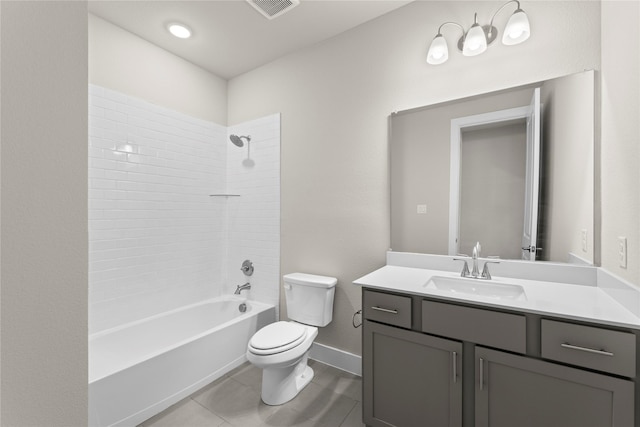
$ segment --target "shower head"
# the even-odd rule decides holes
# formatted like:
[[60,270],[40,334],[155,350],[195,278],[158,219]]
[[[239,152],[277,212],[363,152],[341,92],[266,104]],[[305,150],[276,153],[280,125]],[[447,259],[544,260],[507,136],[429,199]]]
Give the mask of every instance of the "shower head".
[[244,144],[243,139],[244,139],[249,143],[252,137],[248,136],[239,136],[232,134],[230,137],[231,142],[238,147],[243,147]]

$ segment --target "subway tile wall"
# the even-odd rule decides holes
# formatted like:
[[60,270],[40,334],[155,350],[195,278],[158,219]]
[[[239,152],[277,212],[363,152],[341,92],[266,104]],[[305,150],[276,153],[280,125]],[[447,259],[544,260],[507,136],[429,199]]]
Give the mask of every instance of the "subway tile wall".
[[[89,85],[89,293],[90,297],[89,332],[93,333],[233,291],[240,265],[235,258],[254,257],[258,272],[252,279],[264,283],[250,296],[277,304],[279,282],[279,115],[271,116],[271,127],[262,119],[241,125],[256,134],[256,139],[267,139],[269,149],[256,152],[255,165],[238,173],[237,167],[228,167],[228,156],[240,154],[229,141],[226,127],[178,113],[95,85]],[[261,233],[253,244],[250,230],[270,229],[273,241],[265,242]],[[211,197],[210,194],[227,194],[232,187],[241,197]],[[250,214],[243,209],[257,209],[259,213]],[[277,223],[277,233],[273,232],[273,223]],[[231,242],[235,238],[241,239],[241,243]]]

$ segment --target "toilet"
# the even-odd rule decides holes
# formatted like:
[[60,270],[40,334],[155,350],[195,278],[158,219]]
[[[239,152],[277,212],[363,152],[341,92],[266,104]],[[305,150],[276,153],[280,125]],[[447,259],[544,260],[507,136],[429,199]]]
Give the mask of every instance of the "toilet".
[[268,325],[256,332],[249,341],[246,355],[249,362],[263,370],[261,399],[266,405],[281,405],[293,399],[313,378],[314,372],[307,364],[309,351],[314,340],[318,333],[318,327],[324,327],[332,321],[332,317],[336,278],[302,273],[291,273],[283,276],[286,304],[289,321],[279,321]]

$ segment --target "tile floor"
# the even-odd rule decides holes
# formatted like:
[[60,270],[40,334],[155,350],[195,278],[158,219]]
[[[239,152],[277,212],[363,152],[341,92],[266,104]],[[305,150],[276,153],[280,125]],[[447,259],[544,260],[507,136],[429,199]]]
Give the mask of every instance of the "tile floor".
[[266,426],[289,427],[363,427],[362,416],[361,378],[316,361],[309,361],[309,365],[314,369],[315,374],[311,383],[304,388],[296,398],[281,406],[268,406],[261,402],[260,395],[262,371],[247,362],[219,379],[143,423],[138,427],[259,427]]

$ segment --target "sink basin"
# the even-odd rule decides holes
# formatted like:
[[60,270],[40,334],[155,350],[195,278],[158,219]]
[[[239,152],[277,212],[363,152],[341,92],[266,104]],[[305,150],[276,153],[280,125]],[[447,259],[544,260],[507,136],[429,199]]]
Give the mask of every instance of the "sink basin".
[[457,294],[462,294],[473,295],[496,300],[519,300],[523,301],[527,300],[524,289],[520,285],[510,284],[471,278],[433,276],[425,286]]

